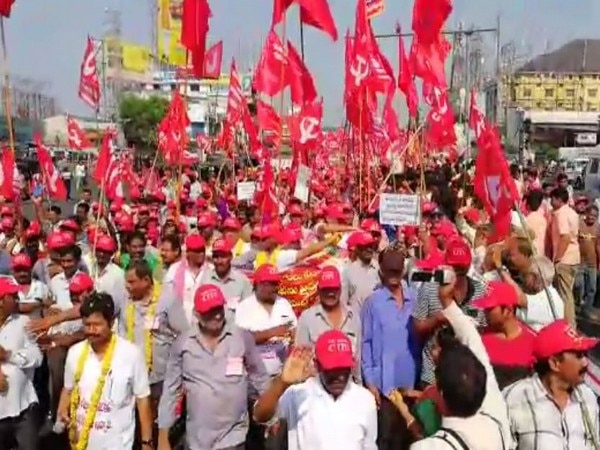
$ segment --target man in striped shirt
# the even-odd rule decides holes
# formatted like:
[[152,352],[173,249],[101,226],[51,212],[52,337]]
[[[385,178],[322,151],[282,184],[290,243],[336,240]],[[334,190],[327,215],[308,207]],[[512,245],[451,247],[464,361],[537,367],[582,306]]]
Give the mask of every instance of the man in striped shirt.
[[[486,287],[484,283],[467,275],[472,264],[472,254],[468,243],[457,235],[448,241],[444,260],[444,264],[453,268],[457,278],[453,295],[459,307],[468,315],[474,319],[479,327],[485,326],[485,317],[484,313],[471,305],[472,302],[484,296],[486,292]],[[439,289],[440,285],[436,282],[427,282],[422,284],[417,294],[417,301],[412,315],[415,330],[425,344],[423,351],[423,357],[421,373],[421,381],[424,386],[435,383],[434,366],[431,353],[431,337],[436,329],[447,323],[442,311],[442,307],[439,297]]]

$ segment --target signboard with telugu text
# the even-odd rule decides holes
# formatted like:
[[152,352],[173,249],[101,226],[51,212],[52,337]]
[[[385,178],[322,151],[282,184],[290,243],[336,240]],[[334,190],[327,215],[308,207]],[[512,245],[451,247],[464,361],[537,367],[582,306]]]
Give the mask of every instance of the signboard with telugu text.
[[386,225],[398,226],[409,225],[419,225],[420,219],[420,201],[418,195],[383,193],[380,197],[379,211],[380,223]]

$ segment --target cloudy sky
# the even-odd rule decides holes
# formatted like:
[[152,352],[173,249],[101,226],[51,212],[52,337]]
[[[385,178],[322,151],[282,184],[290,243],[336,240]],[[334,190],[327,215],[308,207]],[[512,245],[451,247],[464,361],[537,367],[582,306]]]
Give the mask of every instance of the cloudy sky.
[[[17,0],[6,28],[10,69],[15,75],[47,82],[49,91],[57,97],[62,108],[80,114],[92,114],[77,97],[78,72],[87,34],[101,36],[105,28],[105,9],[121,10],[124,39],[143,44],[151,44],[151,0]],[[460,21],[467,26],[494,27],[497,14],[501,16],[501,41],[513,40],[522,53],[538,53],[547,48],[555,48],[573,38],[600,38],[597,28],[600,21],[600,1],[594,0],[454,0],[454,10],[448,25],[453,29]],[[267,33],[271,18],[272,0],[210,0],[213,16],[211,23],[211,39],[224,39],[226,62],[234,55],[241,67],[246,69],[259,52],[261,40]],[[325,119],[330,126],[339,123],[342,117],[341,102],[343,79],[343,38],[334,44],[322,33],[309,28],[305,33],[305,47],[306,63],[315,76],[318,88],[325,100]],[[374,20],[373,25],[376,33],[390,33],[398,20],[405,31],[410,28],[412,0],[386,0],[386,11]],[[355,4],[354,0],[329,0],[341,36],[353,25]],[[287,35],[299,48],[299,30],[296,6],[287,18]],[[397,66],[397,43],[389,41],[380,45],[393,64]],[[493,49],[493,38],[490,34],[487,44]]]

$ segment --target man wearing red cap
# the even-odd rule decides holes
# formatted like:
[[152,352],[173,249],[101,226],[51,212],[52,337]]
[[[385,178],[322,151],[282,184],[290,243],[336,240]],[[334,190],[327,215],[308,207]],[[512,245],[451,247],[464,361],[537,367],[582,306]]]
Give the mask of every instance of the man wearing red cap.
[[482,340],[494,369],[500,389],[530,374],[533,364],[533,350],[535,334],[531,329],[519,321],[516,316],[516,310],[522,303],[516,288],[507,282],[491,281],[488,285],[488,290],[485,296],[473,302],[473,306],[484,310],[488,326],[482,333]]
[[0,278],[0,435],[3,443],[12,438],[16,441],[18,450],[37,450],[39,429],[36,405],[39,401],[33,384],[34,370],[41,365],[43,357],[38,346],[32,339],[26,328],[30,319],[26,316],[18,314],[17,297],[20,288],[11,278]]
[[355,363],[351,341],[341,330],[329,330],[320,335],[315,344],[314,351],[317,374],[312,376],[312,349],[299,347],[293,350],[286,362],[280,376],[274,379],[270,387],[257,401],[254,408],[254,417],[257,422],[265,423],[275,416],[285,419],[288,425],[288,449],[294,450],[333,449],[356,450],[377,450],[377,408],[373,397],[365,388],[351,381],[351,373]]
[[238,270],[232,267],[232,259],[233,241],[222,238],[217,238],[214,242],[212,248],[212,266],[205,269],[202,276],[201,284],[214,284],[218,286],[226,297],[228,309],[234,311],[241,300],[251,296],[253,291],[252,286],[247,276]]
[[243,450],[248,430],[248,417],[247,398],[250,385],[261,394],[267,388],[268,380],[264,365],[250,334],[236,326],[227,317],[225,310],[226,300],[219,287],[207,283],[197,289],[194,299],[194,312],[198,324],[178,337],[171,348],[158,415],[159,437],[158,450],[167,450],[171,448],[169,442],[169,429],[174,425],[180,389],[185,389],[187,402],[186,429],[186,444],[189,449],[222,449]]
[[[125,271],[112,261],[117,248],[116,243],[112,236],[105,234],[100,234],[94,237],[96,251],[94,255],[90,253],[84,256],[85,263],[88,268],[90,275],[94,278],[97,291],[109,293],[117,305],[123,304],[127,298],[127,293],[125,283]],[[95,254],[95,260],[92,258]]]
[[583,383],[588,367],[587,355],[598,343],[598,339],[581,336],[564,320],[558,320],[541,329],[534,342],[535,374],[506,388],[503,393],[508,409],[512,433],[516,440],[519,450],[552,449],[591,449],[600,448],[599,427],[598,417],[600,413],[596,396],[590,388]]
[[[341,300],[342,283],[340,273],[335,266],[325,266],[319,273],[317,288],[319,303],[303,311],[299,319],[295,338],[295,346],[314,346],[319,336],[328,330],[337,329],[342,331],[350,338],[356,362],[361,361],[360,351],[361,347],[361,331],[360,314]],[[358,384],[362,384],[360,365],[356,364],[354,370],[354,379]]]
[[[472,306],[472,301],[484,296],[486,292],[486,286],[480,281],[467,275],[471,269],[472,257],[471,249],[465,240],[457,236],[448,241],[443,261],[445,265],[451,267],[456,275],[453,294],[458,304],[463,310],[476,319],[480,326],[485,326],[485,314]],[[439,297],[439,283],[433,282],[425,282],[418,290],[417,302],[413,312],[415,330],[425,343],[422,365],[421,380],[423,384],[432,384],[435,380],[433,362],[431,356],[431,345],[430,338],[435,330],[447,323],[443,315]]]
[[256,271],[253,278],[254,284],[254,295],[242,300],[235,312],[235,322],[241,328],[249,331],[253,334],[268,373],[272,376],[279,374],[289,345],[293,340],[293,335],[298,322],[292,307],[288,300],[278,295],[279,284],[281,276],[275,267],[269,264],[265,264]]
[[208,268],[208,264],[206,261],[206,242],[203,236],[199,234],[191,234],[186,237],[185,244],[186,249],[184,257],[179,261],[171,266],[168,271],[163,280],[163,285],[169,285],[173,289],[173,293],[176,299],[182,303],[187,318],[191,325],[193,321],[193,316],[194,294],[197,288],[202,284],[203,274]]
[[380,283],[379,271],[379,267],[375,258],[377,242],[369,231],[360,231],[355,238],[355,242],[356,247],[355,252],[357,259],[345,267],[343,277],[343,295],[346,302],[359,312],[365,300]]
[[37,319],[41,317],[42,309],[44,305],[48,303],[49,299],[49,294],[47,286],[39,280],[32,279],[32,265],[31,260],[27,254],[20,254],[13,256],[11,263],[12,274],[15,280],[20,287],[19,296],[19,312],[28,316],[33,319]]

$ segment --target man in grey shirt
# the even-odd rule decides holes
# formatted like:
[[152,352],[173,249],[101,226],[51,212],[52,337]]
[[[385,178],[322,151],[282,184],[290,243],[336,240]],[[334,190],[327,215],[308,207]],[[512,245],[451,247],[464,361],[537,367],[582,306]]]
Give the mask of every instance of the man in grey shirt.
[[318,294],[320,302],[304,311],[301,315],[298,322],[295,340],[296,346],[314,346],[320,335],[329,330],[338,329],[345,333],[349,338],[352,344],[354,356],[357,363],[354,366],[354,379],[359,384],[363,384],[360,369],[361,327],[360,314],[351,307],[340,301],[341,293],[341,279],[338,269],[332,266],[322,268],[318,282]]
[[250,333],[235,326],[232,320],[226,318],[225,308],[226,300],[219,287],[211,284],[199,286],[194,299],[194,310],[198,323],[176,339],[171,349],[163,387],[163,394],[159,402],[158,421],[159,430],[158,449],[170,449],[168,438],[169,430],[176,422],[176,411],[181,390],[185,390],[187,403],[186,420],[186,443],[188,448],[196,450],[243,450],[248,430],[248,390],[249,384],[261,394],[267,389],[269,379],[261,357]]

